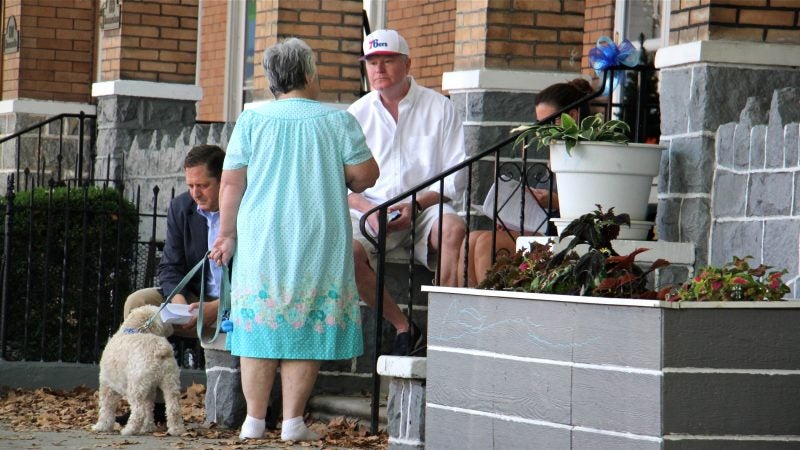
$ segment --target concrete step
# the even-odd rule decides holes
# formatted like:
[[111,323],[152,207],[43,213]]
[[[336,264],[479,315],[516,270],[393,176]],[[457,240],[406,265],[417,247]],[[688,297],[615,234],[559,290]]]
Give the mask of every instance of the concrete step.
[[[360,423],[366,426],[370,426],[371,414],[371,398],[367,396],[349,396],[327,395],[322,394],[313,396],[309,399],[308,406],[312,418],[322,421],[328,421],[335,417],[342,416],[359,420]],[[380,402],[379,413],[379,428],[385,430],[387,425],[386,398],[382,397]]]

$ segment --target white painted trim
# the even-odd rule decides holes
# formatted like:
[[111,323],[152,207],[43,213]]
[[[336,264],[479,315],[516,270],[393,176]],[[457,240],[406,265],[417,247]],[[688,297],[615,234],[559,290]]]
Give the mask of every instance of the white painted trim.
[[683,368],[665,367],[661,370],[666,374],[670,373],[693,374],[726,374],[749,375],[789,376],[796,376],[800,375],[800,370],[778,369],[736,369],[714,368],[701,368],[687,367]]
[[442,405],[430,402],[426,402],[426,407],[476,416],[481,416],[509,422],[521,423],[559,429],[580,431],[637,440],[656,442],[662,443],[663,439],[659,437],[620,432],[563,424],[541,420],[530,419],[502,414],[493,413],[471,409]]
[[404,446],[408,446],[415,447],[424,448],[424,442],[417,439],[410,439],[396,438],[390,436],[387,441],[391,444],[396,444]]
[[435,293],[490,297],[507,298],[574,303],[610,305],[652,308],[679,309],[800,309],[800,301],[794,300],[772,302],[764,301],[737,301],[715,302],[695,302],[691,301],[679,302],[667,302],[652,300],[628,299],[619,299],[599,297],[589,297],[549,294],[539,294],[524,292],[500,291],[484,289],[443,287],[439,286],[423,285],[420,291]]
[[18,113],[35,114],[39,115],[52,116],[65,113],[72,114],[79,114],[82,110],[85,114],[96,115],[96,108],[94,105],[82,103],[49,101],[21,99],[14,99],[0,101],[0,114]]
[[[663,374],[662,370],[637,368],[628,366],[606,365],[582,363],[578,363],[570,361],[528,357],[477,350],[434,345],[430,345],[426,348],[428,352],[435,351],[480,357],[547,365],[597,370],[644,375],[661,377]],[[576,345],[573,342],[568,345]]]
[[705,441],[715,441],[719,440],[734,441],[757,441],[780,442],[800,442],[800,436],[794,435],[716,435],[700,435],[678,434],[670,434],[664,436],[663,439],[669,441],[688,441],[692,440]]
[[516,92],[538,92],[552,84],[569,81],[576,78],[590,79],[579,72],[531,71],[523,71],[481,69],[442,73],[442,90],[454,93],[466,91],[486,90]]
[[132,80],[115,80],[113,81],[100,82],[92,84],[92,97],[98,97],[114,95],[168,99],[196,101],[202,99],[202,88],[196,85],[192,85]]
[[800,45],[717,40],[710,41],[699,41],[661,48],[656,54],[655,67],[661,69],[691,64],[708,63],[761,66],[797,67],[800,56]]
[[246,6],[246,1],[228,2],[227,17],[226,46],[223,98],[223,120],[230,122],[236,121],[243,110],[243,85]]
[[379,357],[377,365],[377,373],[384,376],[389,376],[397,378],[416,379],[426,379],[426,357],[397,356],[383,355]]

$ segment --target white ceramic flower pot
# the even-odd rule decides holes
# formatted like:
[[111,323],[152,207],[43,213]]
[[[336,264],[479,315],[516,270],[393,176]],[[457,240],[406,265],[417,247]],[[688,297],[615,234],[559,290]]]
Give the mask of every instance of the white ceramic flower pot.
[[559,198],[560,215],[562,219],[573,219],[596,209],[598,203],[606,210],[613,207],[615,213],[628,213],[632,221],[643,221],[646,217],[648,201],[653,179],[659,172],[661,153],[665,146],[650,144],[619,144],[603,142],[580,142],[567,154],[564,142],[557,142],[550,145],[550,160],[551,170],[555,173]]

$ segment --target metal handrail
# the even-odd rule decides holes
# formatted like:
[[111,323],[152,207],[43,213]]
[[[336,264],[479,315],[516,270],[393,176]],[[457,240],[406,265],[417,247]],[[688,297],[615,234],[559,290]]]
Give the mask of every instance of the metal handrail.
[[[75,171],[76,180],[79,185],[83,183],[83,170],[85,151],[85,131],[84,127],[86,119],[92,119],[96,121],[97,115],[80,112],[78,113],[63,113],[48,118],[6,136],[0,138],[0,145],[16,139],[15,177],[18,190],[24,188],[20,177],[21,169],[20,165],[21,147],[21,138],[29,132],[38,131],[39,152],[41,153],[42,131],[46,125],[56,122],[60,122],[58,163],[57,168],[57,181],[60,182],[62,173],[61,160],[63,153],[64,119],[77,118],[80,124],[78,136],[78,152]],[[93,159],[96,155],[94,153],[96,142],[96,129],[90,134],[89,157]],[[88,181],[92,181],[94,174],[93,160],[87,173]],[[39,171],[43,167],[38,167],[35,175],[44,176]],[[37,155],[37,164],[41,164],[41,155]]]

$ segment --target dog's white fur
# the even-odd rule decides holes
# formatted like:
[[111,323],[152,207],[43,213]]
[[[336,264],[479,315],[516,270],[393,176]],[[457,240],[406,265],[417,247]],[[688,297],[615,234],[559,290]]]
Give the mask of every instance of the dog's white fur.
[[173,348],[166,338],[173,333],[172,325],[163,323],[158,316],[146,331],[130,332],[137,329],[158,312],[158,306],[146,305],[132,310],[119,329],[106,344],[100,363],[99,386],[99,417],[97,423],[91,429],[96,432],[108,432],[113,431],[116,407],[122,396],[130,403],[131,413],[126,426],[121,431],[122,435],[144,434],[155,430],[153,411],[157,388],[161,389],[166,403],[167,430],[170,435],[179,435],[185,431],[180,408],[180,388],[179,369],[173,354]]

